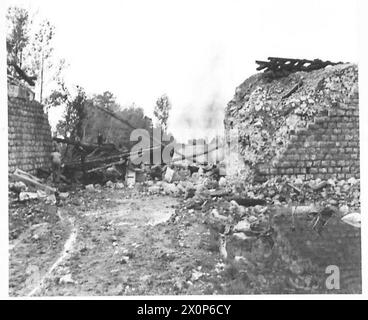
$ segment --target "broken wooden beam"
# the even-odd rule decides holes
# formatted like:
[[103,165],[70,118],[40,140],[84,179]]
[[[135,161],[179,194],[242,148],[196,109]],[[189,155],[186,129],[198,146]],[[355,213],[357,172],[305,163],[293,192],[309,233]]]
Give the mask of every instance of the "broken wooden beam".
[[303,81],[301,79],[290,91],[283,96],[282,97],[281,99],[285,99],[289,97],[294,93],[303,85]]
[[266,200],[262,199],[258,199],[242,197],[243,198],[231,197],[230,197],[226,200],[233,200],[239,205],[246,206],[244,207],[249,207],[259,205],[264,206],[267,204]]
[[335,65],[343,63],[341,62],[336,63],[329,61],[323,61],[320,59],[309,60],[307,59],[280,58],[276,57],[269,57],[267,61],[262,61],[256,60],[256,62],[259,66],[257,68],[258,71],[264,70],[265,73],[272,73],[276,76],[284,76],[288,74],[288,72],[292,72],[303,71],[307,72],[320,69],[325,67],[329,65]]
[[41,180],[34,176],[21,170],[17,169],[13,172],[13,173],[9,175],[9,180],[16,181],[21,181],[25,183],[26,184],[31,185],[39,189],[41,189],[47,192],[51,193],[55,193],[56,189],[46,185],[41,182]]

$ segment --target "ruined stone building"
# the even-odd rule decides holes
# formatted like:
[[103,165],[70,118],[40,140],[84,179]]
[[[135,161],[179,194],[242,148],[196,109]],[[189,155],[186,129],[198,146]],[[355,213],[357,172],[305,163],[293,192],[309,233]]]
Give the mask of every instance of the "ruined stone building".
[[43,105],[34,100],[34,95],[32,91],[18,82],[8,81],[8,168],[11,173],[17,168],[35,174],[39,167],[50,167],[50,154],[52,146],[51,129],[48,121],[48,117],[44,110]]
[[225,123],[228,144],[239,142],[236,149],[234,146],[227,160],[229,175],[252,178],[261,181],[277,176],[287,176],[307,180],[319,178],[324,179],[334,178],[339,179],[360,178],[359,155],[359,124],[358,69],[357,65],[346,63],[307,72],[293,72],[285,76],[271,78],[265,73],[258,73],[245,80],[236,90],[235,95],[226,108]]

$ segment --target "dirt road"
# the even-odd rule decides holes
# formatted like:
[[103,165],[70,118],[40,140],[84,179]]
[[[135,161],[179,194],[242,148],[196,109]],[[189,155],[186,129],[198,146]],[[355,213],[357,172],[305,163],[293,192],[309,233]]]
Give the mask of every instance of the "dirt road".
[[[17,240],[11,243],[10,252],[10,294],[15,296],[116,295],[156,295],[195,294],[214,294],[220,289],[219,270],[213,267],[221,262],[217,248],[210,249],[208,230],[201,224],[191,222],[191,216],[187,215],[185,221],[173,224],[165,223],[175,212],[175,206],[179,200],[165,196],[150,196],[144,197],[133,192],[128,196],[126,191],[116,191],[102,190],[102,192],[79,193],[79,199],[88,199],[81,204],[76,195],[64,205],[57,208],[56,215],[60,218],[57,222],[37,224],[24,232]],[[56,237],[58,245],[52,246],[52,241]],[[219,286],[216,291],[217,282]]]

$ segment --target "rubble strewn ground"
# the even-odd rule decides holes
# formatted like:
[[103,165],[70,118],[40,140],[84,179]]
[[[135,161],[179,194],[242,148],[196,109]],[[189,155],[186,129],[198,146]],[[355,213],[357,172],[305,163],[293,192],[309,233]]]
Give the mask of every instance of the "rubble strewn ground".
[[[53,199],[48,197],[19,201],[21,192],[36,192],[24,186],[11,184],[9,194],[10,248],[10,278],[9,291],[12,296],[37,295],[156,295],[286,293],[357,293],[361,291],[360,256],[360,230],[340,218],[359,213],[359,180],[351,179],[347,181],[319,180],[307,182],[276,178],[257,185],[231,185],[224,176],[218,180],[211,173],[200,170],[191,176],[183,172],[172,182],[150,180],[128,187],[122,182],[109,182],[104,185],[68,186]],[[326,286],[326,267],[331,264],[340,265],[342,281],[340,290],[329,290]]]

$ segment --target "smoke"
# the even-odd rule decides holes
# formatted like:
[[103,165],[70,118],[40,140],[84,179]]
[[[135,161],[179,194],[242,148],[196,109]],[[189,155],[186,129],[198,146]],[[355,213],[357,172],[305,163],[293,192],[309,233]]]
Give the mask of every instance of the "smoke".
[[180,131],[180,135],[179,140],[186,140],[194,138],[206,138],[210,140],[217,135],[223,133],[223,123],[225,106],[227,102],[223,87],[227,70],[223,60],[222,51],[217,48],[216,52],[210,50],[210,56],[204,60],[203,68],[200,72],[200,76],[196,78],[193,87],[189,102],[187,102],[178,115],[173,127],[173,131]]
[[202,114],[202,121],[203,127],[206,131],[217,130],[215,129],[219,130],[223,122],[224,112],[224,107],[223,100],[216,94],[215,93],[211,100],[204,108]]

